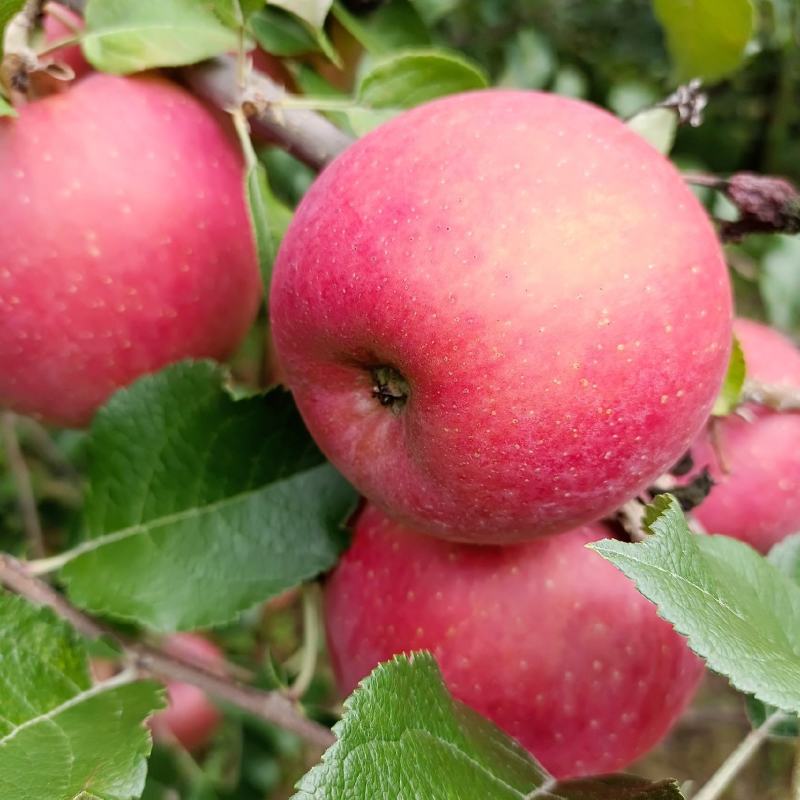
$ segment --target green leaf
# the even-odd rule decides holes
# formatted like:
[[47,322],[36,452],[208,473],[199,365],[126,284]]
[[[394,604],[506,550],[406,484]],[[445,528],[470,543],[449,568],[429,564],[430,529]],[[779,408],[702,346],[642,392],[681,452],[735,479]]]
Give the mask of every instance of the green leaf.
[[410,51],[391,56],[376,65],[361,80],[358,91],[358,99],[361,104],[373,109],[403,109],[412,107],[444,95],[485,88],[488,84],[487,78],[479,68],[460,56],[437,50],[423,51]]
[[446,15],[456,9],[462,0],[411,0],[413,5],[426,25],[432,26]]
[[431,40],[428,31],[414,7],[406,0],[393,0],[366,16],[354,16],[339,1],[333,4],[333,14],[342,26],[372,55],[381,56],[397,50],[422,48],[430,46]]
[[17,116],[17,113],[13,106],[0,94],[0,117],[5,116],[10,116],[14,117]]
[[668,48],[677,70],[678,79],[682,81],[697,77],[707,80],[716,80],[737,69],[744,58],[746,47],[753,33],[755,15],[751,0],[653,0],[655,14],[665,31]]
[[317,41],[310,31],[296,18],[290,14],[277,8],[267,7],[252,17],[249,24],[252,34],[263,50],[276,56],[289,57],[319,50]]
[[239,44],[238,34],[222,22],[211,3],[186,0],[88,0],[85,13],[86,30],[82,38],[82,46],[87,59],[100,70],[113,73],[126,74],[162,66],[177,66],[193,63],[237,48]]
[[746,544],[723,536],[700,536],[691,534],[677,500],[664,494],[653,503],[645,520],[654,534],[641,543],[631,544],[609,539],[590,546],[630,577],[645,596],[658,605],[659,613],[688,638],[691,648],[706,660],[711,668],[728,677],[737,688],[786,711],[800,711],[800,588]]
[[163,706],[162,690],[152,682],[121,683],[118,679],[91,686],[85,649],[77,634],[47,609],[37,608],[16,597],[0,593],[0,659],[3,690],[0,694],[0,797],[18,800],[73,800],[85,797],[106,800],[134,800],[143,790],[147,757],[151,747],[150,735],[143,723],[148,716]]
[[292,211],[275,196],[271,189],[264,166],[259,160],[252,145],[246,121],[241,115],[235,114],[233,118],[245,158],[246,167],[245,180],[245,193],[249,216],[254,236],[264,292],[267,299],[271,278],[272,267],[281,241],[285,233],[292,216]]
[[678,126],[678,116],[673,109],[663,108],[648,108],[636,114],[627,121],[628,126],[634,130],[654,147],[658,151],[664,155],[668,155],[674,144]]
[[387,796],[387,786],[396,800],[452,800],[456,798],[490,798],[494,800],[523,800],[539,796],[553,800],[677,800],[682,796],[673,781],[654,784],[628,776],[558,783],[520,746],[485,719],[453,699],[447,691],[433,656],[423,653],[408,657],[400,656],[377,667],[346,702],[344,717],[334,729],[338,741],[323,755],[323,761],[299,781],[293,800],[367,800]]
[[762,260],[759,282],[760,291],[767,313],[768,321],[773,325],[788,333],[797,332],[800,328],[800,236],[777,235],[769,238],[775,243]]
[[732,343],[731,353],[727,370],[720,392],[711,413],[716,416],[725,416],[733,412],[740,403],[742,390],[746,376],[746,365],[744,355],[739,341],[734,335]]
[[315,29],[321,29],[324,23],[332,4],[332,0],[269,0],[269,5],[282,8],[310,24]]
[[163,631],[199,628],[230,621],[244,610],[333,566],[338,555],[340,526],[354,503],[354,493],[326,463],[308,436],[289,395],[279,390],[235,401],[224,388],[222,368],[208,362],[183,362],[141,379],[115,395],[96,416],[89,435],[90,486],[85,509],[85,542],[60,558],[67,563],[61,573],[72,601],[84,608]]

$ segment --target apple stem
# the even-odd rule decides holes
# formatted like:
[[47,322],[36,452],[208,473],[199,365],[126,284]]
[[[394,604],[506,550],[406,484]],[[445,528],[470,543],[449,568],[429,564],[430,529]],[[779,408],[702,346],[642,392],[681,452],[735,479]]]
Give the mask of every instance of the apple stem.
[[728,757],[705,785],[690,800],[717,800],[723,794],[734,779],[766,740],[776,726],[787,719],[786,713],[778,711],[770,716],[757,728],[751,731]]
[[17,108],[26,102],[30,81],[30,74],[38,69],[39,64],[37,55],[31,48],[29,42],[31,34],[35,27],[41,0],[27,0],[22,8],[7,24],[3,36],[3,58],[0,67],[0,77],[9,92],[12,104]]
[[232,665],[220,665],[214,672],[171,655],[158,648],[123,635],[72,605],[69,600],[47,583],[35,577],[24,563],[4,552],[0,556],[0,585],[35,604],[48,607],[82,634],[92,639],[104,638],[110,641],[122,652],[125,666],[135,671],[138,677],[149,676],[165,682],[176,681],[192,684],[220,700],[241,709],[254,716],[290,731],[317,747],[328,748],[336,739],[328,728],[305,717],[294,701],[281,692],[267,692],[243,683],[224,674]]
[[43,534],[38,514],[36,500],[33,490],[29,468],[21,449],[16,428],[16,416],[11,412],[4,412],[0,417],[0,428],[8,466],[17,489],[17,499],[28,547],[28,553],[35,558],[42,558],[46,553]]
[[315,584],[309,584],[303,587],[302,596],[303,620],[303,641],[300,653],[300,668],[286,695],[294,700],[300,700],[309,687],[315,674],[321,638],[319,585]]

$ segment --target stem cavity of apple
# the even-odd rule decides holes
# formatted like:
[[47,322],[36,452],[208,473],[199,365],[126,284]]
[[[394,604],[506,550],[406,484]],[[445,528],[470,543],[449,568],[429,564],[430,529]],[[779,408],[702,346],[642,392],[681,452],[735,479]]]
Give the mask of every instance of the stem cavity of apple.
[[394,368],[390,366],[373,367],[370,371],[373,380],[372,395],[383,406],[388,408],[396,415],[400,414],[408,399],[410,392],[410,387],[404,377]]

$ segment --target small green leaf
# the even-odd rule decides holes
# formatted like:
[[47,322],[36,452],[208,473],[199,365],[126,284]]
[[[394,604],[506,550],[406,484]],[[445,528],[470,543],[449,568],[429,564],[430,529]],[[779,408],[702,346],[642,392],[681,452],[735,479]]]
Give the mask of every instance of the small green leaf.
[[636,114],[627,121],[628,126],[638,133],[658,151],[664,155],[668,155],[674,144],[678,126],[678,114],[672,109],[656,107],[646,109]]
[[767,313],[768,321],[773,325],[788,333],[796,333],[800,328],[800,236],[777,235],[771,237],[772,246],[763,259],[759,279],[759,287]]
[[245,181],[245,192],[250,220],[254,235],[265,297],[267,297],[271,280],[272,267],[278,248],[292,216],[292,211],[275,196],[270,187],[266,171],[262,163],[258,160],[243,116],[236,114],[233,118],[244,154],[246,166]]
[[284,9],[299,18],[303,20],[317,30],[321,29],[324,23],[332,4],[332,0],[269,0],[269,5]]
[[676,67],[678,80],[683,81],[693,78],[716,80],[737,69],[744,58],[746,48],[753,34],[755,13],[751,0],[653,0],[654,11],[665,31],[668,48]]
[[338,741],[327,751],[321,764],[313,768],[298,784],[294,800],[368,800],[387,796],[386,787],[391,787],[391,796],[397,800],[452,800],[456,798],[490,798],[494,800],[524,800],[535,797],[551,800],[680,800],[681,795],[675,783],[670,781],[654,784],[628,775],[557,783],[524,749],[485,719],[453,699],[447,691],[433,656],[426,653],[398,657],[377,667],[346,702],[344,717],[334,729]]
[[431,42],[430,34],[414,8],[407,0],[393,0],[366,16],[354,16],[339,1],[333,4],[333,14],[342,26],[372,55],[381,56],[397,50],[424,48],[430,46]]
[[712,410],[712,414],[716,416],[725,416],[733,412],[740,403],[742,390],[746,377],[746,365],[743,351],[738,340],[734,335],[727,371],[719,394]]
[[295,17],[288,13],[277,8],[267,7],[252,17],[249,24],[253,36],[265,52],[282,57],[289,57],[315,51],[319,49],[317,41],[306,26]]
[[307,433],[289,395],[279,390],[235,401],[225,389],[222,368],[208,362],[183,362],[141,379],[115,395],[96,416],[89,435],[90,485],[84,516],[85,542],[60,558],[66,564],[61,573],[71,599],[81,607],[163,631],[206,627],[232,620],[244,610],[333,566],[341,545],[341,525],[354,504],[354,493],[324,461]]
[[82,46],[87,59],[98,69],[111,73],[126,74],[162,66],[177,66],[193,63],[238,48],[239,38],[236,32],[224,24],[210,3],[185,0],[88,0],[85,13],[86,30],[82,38]]
[[479,68],[460,56],[437,50],[424,51],[410,51],[391,56],[376,65],[362,78],[358,91],[358,100],[361,105],[374,109],[403,109],[412,107],[444,95],[485,88],[488,84],[487,78]]
[[75,632],[46,609],[37,608],[16,597],[0,593],[0,659],[3,688],[0,698],[0,797],[18,800],[71,800],[100,796],[105,800],[132,800],[141,796],[151,742],[143,721],[163,705],[161,688],[151,682],[122,683],[118,680],[91,686],[85,647]]
[[744,543],[722,536],[701,536],[691,534],[677,500],[664,494],[652,505],[646,521],[654,534],[641,543],[631,544],[609,539],[589,545],[636,582],[639,590],[659,607],[659,613],[688,638],[691,648],[706,660],[711,668],[728,677],[737,688],[781,709],[792,712],[800,711],[800,587]]
[[5,116],[9,116],[13,117],[17,116],[17,113],[13,106],[6,100],[7,99],[0,94],[0,117]]

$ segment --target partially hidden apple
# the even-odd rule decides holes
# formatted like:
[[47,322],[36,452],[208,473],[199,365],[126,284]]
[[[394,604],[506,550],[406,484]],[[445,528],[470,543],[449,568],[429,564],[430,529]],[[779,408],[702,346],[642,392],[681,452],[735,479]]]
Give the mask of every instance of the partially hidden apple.
[[341,690],[347,694],[379,663],[401,652],[432,651],[454,696],[493,721],[522,744],[558,778],[615,772],[645,753],[665,735],[691,699],[704,668],[677,633],[624,575],[584,546],[608,534],[600,525],[589,525],[564,534],[510,547],[478,547],[445,542],[413,532],[390,520],[373,506],[366,506],[356,521],[353,543],[328,580],[325,591],[325,613],[329,650]]
[[[151,718],[150,725],[156,739],[168,743],[175,739],[188,751],[198,751],[207,746],[220,726],[222,716],[219,710],[201,689],[193,685],[180,682],[167,683],[168,707]],[[224,664],[223,654],[217,646],[202,636],[190,633],[181,633],[168,636],[163,643],[163,650],[168,654],[193,664],[219,672]]]
[[[786,536],[800,531],[800,414],[775,412],[763,406],[748,404],[745,418],[735,414],[712,422],[713,430],[704,431],[692,448],[692,457],[697,467],[707,466],[715,483],[708,496],[692,512],[708,532],[727,535],[745,541],[764,554]],[[761,383],[800,389],[800,351],[782,334],[764,325],[744,319],[736,319],[733,329],[741,344],[749,378]]]
[[323,451],[363,494],[393,516],[441,538],[499,545],[565,530],[604,515],[651,482],[686,451],[706,419],[725,372],[731,340],[731,292],[722,253],[707,216],[671,164],[619,120],[586,103],[541,93],[497,90],[456,95],[415,108],[391,120],[350,147],[323,172],[302,201],[280,249],[271,286],[271,323],[281,367],[308,427]]
[[[44,40],[49,45],[66,42],[79,36],[84,26],[82,18],[70,9],[58,3],[49,2],[45,9],[43,23]],[[48,53],[47,58],[66,65],[72,69],[77,80],[92,71],[92,67],[86,59],[79,44],[73,42]]]
[[259,271],[243,194],[243,164],[235,142],[216,116],[182,88],[156,77],[127,78],[92,73],[65,92],[26,104],[15,118],[0,119],[0,183],[4,188],[3,224],[0,228],[0,405],[64,426],[82,426],[113,391],[144,374],[186,357],[224,358],[236,347],[256,313],[261,293]]

